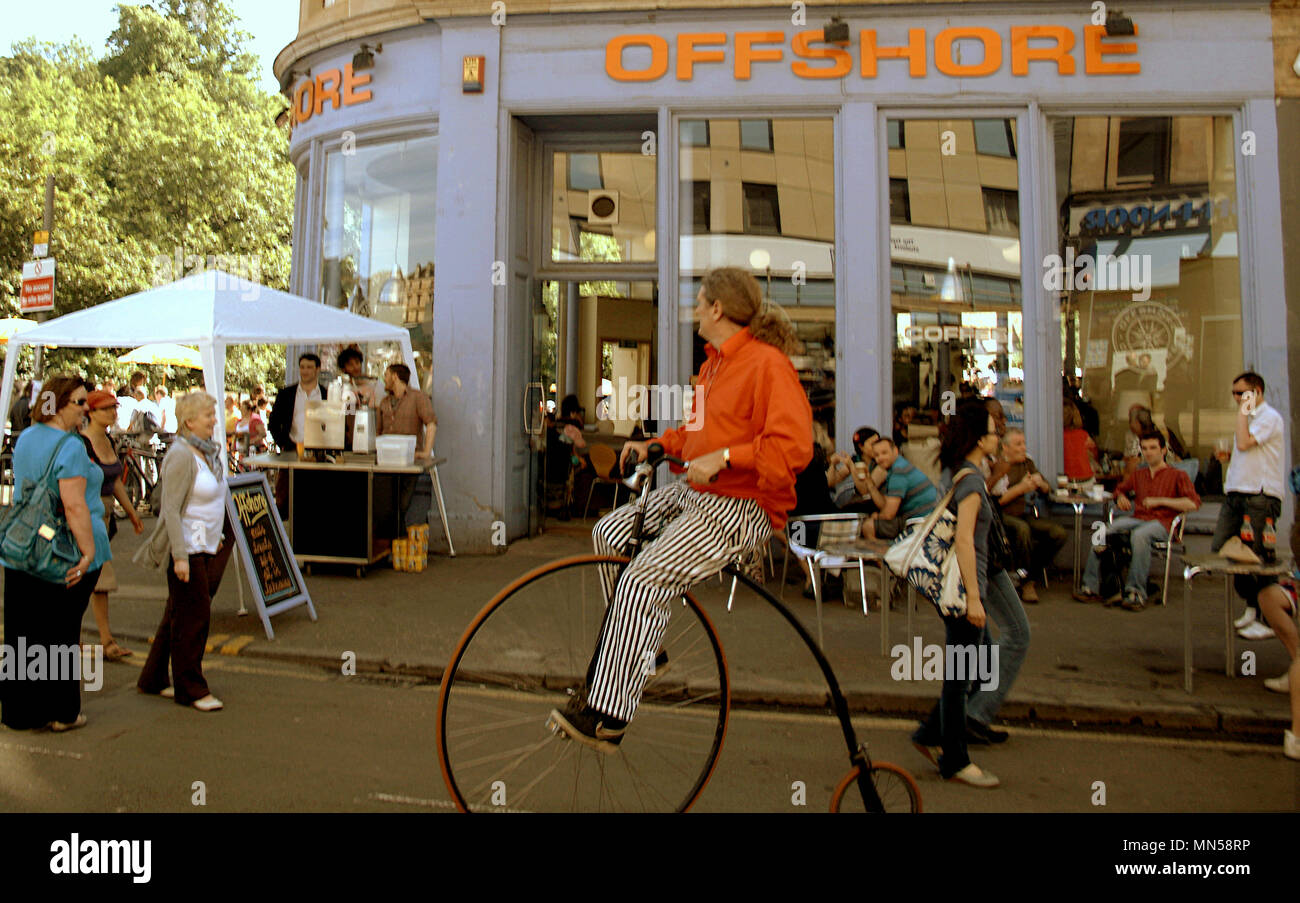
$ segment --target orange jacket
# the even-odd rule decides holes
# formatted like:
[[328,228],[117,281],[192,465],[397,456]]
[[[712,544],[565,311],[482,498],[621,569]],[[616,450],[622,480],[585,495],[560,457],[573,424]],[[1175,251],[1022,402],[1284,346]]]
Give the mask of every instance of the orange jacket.
[[667,431],[657,439],[670,454],[689,460],[726,447],[730,448],[730,468],[720,471],[714,482],[694,489],[727,497],[754,499],[768,514],[773,530],[781,530],[795,501],[795,477],[812,458],[812,414],[807,398],[790,359],[776,347],[754,339],[747,327],[725,342],[719,352],[710,342],[695,390],[693,419],[682,427]]

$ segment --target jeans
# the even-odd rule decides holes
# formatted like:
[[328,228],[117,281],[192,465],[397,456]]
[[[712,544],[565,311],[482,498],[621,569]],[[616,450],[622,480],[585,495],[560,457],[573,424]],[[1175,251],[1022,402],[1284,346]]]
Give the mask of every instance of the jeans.
[[[1147,597],[1146,587],[1151,563],[1152,542],[1167,541],[1169,533],[1159,520],[1143,520],[1132,517],[1117,517],[1109,528],[1109,532],[1129,532],[1132,554],[1124,593],[1135,593],[1144,604]],[[1090,552],[1081,585],[1086,592],[1098,593],[1100,584],[1100,567],[1099,558],[1095,550]]]
[[[946,672],[940,699],[912,736],[913,742],[925,746],[942,746],[942,753],[938,762],[942,777],[949,778],[970,764],[966,740],[966,704],[970,681]],[[980,642],[982,631],[970,623],[963,614],[943,618],[947,646],[965,646],[976,645]]]
[[[1211,552],[1218,552],[1228,539],[1239,534],[1245,516],[1250,515],[1255,539],[1251,548],[1259,556],[1263,549],[1263,535],[1266,519],[1272,517],[1275,523],[1280,518],[1281,500],[1268,495],[1228,492],[1221,506],[1215,532],[1211,544]],[[1234,588],[1246,601],[1249,606],[1259,612],[1258,595],[1261,590],[1277,582],[1277,578],[1272,576],[1235,575],[1233,579]]]
[[[1014,683],[1026,657],[1030,638],[1030,629],[1024,609],[1008,573],[1003,570],[989,577],[987,590],[983,603],[986,613],[998,627],[998,680],[996,688],[983,689],[979,683],[974,683],[967,706],[967,714],[986,726],[994,720],[1004,699]],[[990,634],[986,623],[981,642],[990,646]]]

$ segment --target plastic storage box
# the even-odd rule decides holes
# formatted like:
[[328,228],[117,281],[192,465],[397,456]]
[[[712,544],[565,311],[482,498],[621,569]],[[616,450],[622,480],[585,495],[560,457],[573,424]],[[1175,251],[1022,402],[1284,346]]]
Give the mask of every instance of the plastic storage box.
[[393,436],[380,436],[375,439],[378,466],[410,466],[414,464],[414,457],[417,437],[401,435]]

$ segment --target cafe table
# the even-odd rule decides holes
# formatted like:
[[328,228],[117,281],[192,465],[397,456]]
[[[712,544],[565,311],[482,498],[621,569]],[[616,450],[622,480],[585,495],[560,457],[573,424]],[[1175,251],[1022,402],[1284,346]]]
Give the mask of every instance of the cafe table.
[[1072,589],[1077,590],[1080,585],[1080,579],[1083,561],[1083,540],[1084,534],[1082,520],[1084,508],[1090,504],[1102,504],[1102,521],[1107,523],[1109,503],[1114,498],[1111,492],[1084,493],[1074,489],[1061,489],[1057,488],[1050,495],[1050,499],[1055,502],[1072,506],[1074,513],[1075,540],[1073,562],[1073,580]]
[[270,470],[287,469],[289,482],[287,527],[293,552],[300,564],[323,563],[354,565],[357,576],[363,576],[366,568],[391,555],[391,544],[379,541],[403,536],[400,477],[429,472],[450,555],[455,556],[437,466],[446,462],[446,458],[416,459],[413,465],[379,465],[374,454],[346,452],[334,462],[303,461],[291,452],[250,456],[244,462],[251,468]]
[[1280,557],[1275,562],[1261,563],[1245,563],[1234,561],[1217,554],[1187,555],[1183,556],[1184,566],[1184,683],[1186,692],[1191,693],[1193,689],[1193,659],[1191,613],[1191,591],[1194,578],[1199,575],[1222,576],[1224,584],[1223,604],[1225,635],[1225,674],[1230,677],[1235,675],[1235,631],[1232,612],[1234,596],[1231,577],[1239,575],[1264,576],[1283,576],[1291,572],[1293,562],[1290,556]]

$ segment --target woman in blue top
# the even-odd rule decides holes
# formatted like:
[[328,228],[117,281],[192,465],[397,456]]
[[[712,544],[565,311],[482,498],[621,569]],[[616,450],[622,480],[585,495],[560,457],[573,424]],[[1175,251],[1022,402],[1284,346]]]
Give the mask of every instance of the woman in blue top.
[[0,685],[0,722],[16,730],[47,728],[57,732],[83,727],[87,720],[80,712],[80,634],[82,618],[103,564],[111,557],[100,492],[103,474],[90,460],[76,432],[83,418],[88,394],[81,378],[59,375],[47,381],[32,408],[32,426],[22,432],[14,450],[15,501],[21,500],[24,481],[39,482],[58,447],[53,470],[68,525],[82,554],[61,583],[52,583],[5,563],[4,598],[4,643],[15,651],[14,671],[6,667]]

